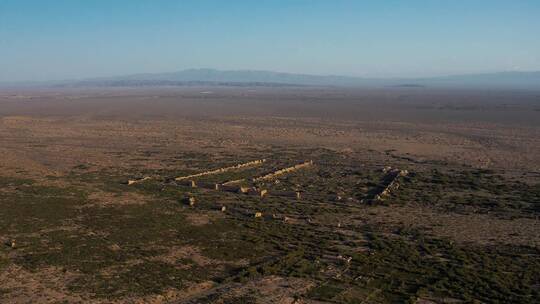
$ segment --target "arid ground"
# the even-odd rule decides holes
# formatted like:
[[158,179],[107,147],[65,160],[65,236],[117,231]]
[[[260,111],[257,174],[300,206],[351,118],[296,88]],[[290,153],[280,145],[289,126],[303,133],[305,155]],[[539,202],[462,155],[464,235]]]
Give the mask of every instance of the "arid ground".
[[[425,303],[539,303],[540,295],[540,91],[447,91],[419,88],[353,89],[325,88],[189,87],[181,88],[0,90],[0,303]],[[184,179],[176,178],[263,159],[265,163]],[[257,177],[311,160],[313,164],[272,178],[253,181]],[[388,193],[380,194],[392,169],[408,171],[397,176]],[[237,180],[239,189],[216,190],[213,185]]]

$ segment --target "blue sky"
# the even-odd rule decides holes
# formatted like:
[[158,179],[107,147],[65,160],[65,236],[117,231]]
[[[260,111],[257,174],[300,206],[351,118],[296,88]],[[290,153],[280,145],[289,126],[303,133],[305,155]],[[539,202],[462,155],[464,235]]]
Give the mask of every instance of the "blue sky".
[[516,70],[540,70],[540,1],[424,0],[394,1],[326,0],[185,0],[0,0],[0,81],[47,80],[118,75],[145,72],[165,72],[191,68],[254,69],[317,74],[336,74],[375,77],[411,77]]

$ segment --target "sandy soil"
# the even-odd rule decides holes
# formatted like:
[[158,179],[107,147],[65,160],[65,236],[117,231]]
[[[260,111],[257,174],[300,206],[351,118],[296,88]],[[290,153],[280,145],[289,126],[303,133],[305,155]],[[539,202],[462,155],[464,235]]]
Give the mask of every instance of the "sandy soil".
[[[212,94],[200,94],[205,88],[184,88],[180,89],[54,90],[16,91],[0,91],[0,176],[31,178],[44,184],[52,184],[51,177],[58,178],[57,184],[70,184],[69,176],[79,165],[89,172],[112,169],[122,172],[149,170],[187,169],[178,166],[173,160],[189,153],[205,153],[218,157],[225,155],[258,155],[257,151],[266,151],[275,147],[306,148],[325,148],[342,153],[345,159],[351,152],[362,156],[366,165],[379,166],[390,160],[403,158],[427,168],[437,162],[449,167],[465,166],[502,170],[510,175],[538,182],[540,172],[540,92],[482,92],[434,91],[423,89],[358,90],[326,88],[272,89],[264,88],[250,89],[212,88]],[[64,287],[79,274],[52,268],[33,273],[13,264],[0,272],[0,286],[11,291],[8,303],[197,303],[197,299],[219,293],[216,304],[231,299],[256,294],[259,303],[317,303],[296,301],[296,296],[305,292],[314,285],[310,280],[272,276],[242,284],[233,283],[217,286],[212,282],[195,283],[183,289],[171,289],[159,295],[110,301],[89,299],[88,295],[71,293]],[[350,217],[354,220],[377,225],[420,227],[432,235],[448,238],[465,244],[488,245],[501,244],[540,247],[540,225],[537,218],[501,219],[480,214],[452,215],[412,204],[404,206],[380,206]],[[146,204],[146,197],[132,193],[113,193],[93,188],[88,200],[92,206],[117,207]],[[201,267],[223,267],[224,263],[207,258],[195,246],[169,248],[169,252],[154,259],[171,264],[182,258],[189,258]],[[217,213],[200,214],[188,213],[185,218],[192,226],[206,226],[221,215]]]

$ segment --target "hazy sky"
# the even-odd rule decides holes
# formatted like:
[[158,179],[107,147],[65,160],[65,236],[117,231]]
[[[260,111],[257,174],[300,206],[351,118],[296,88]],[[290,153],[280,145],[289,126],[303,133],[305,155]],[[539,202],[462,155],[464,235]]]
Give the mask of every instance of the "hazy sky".
[[515,70],[540,70],[540,0],[523,1],[519,0],[452,0],[429,1],[411,0],[396,1],[326,0],[121,0],[0,0],[0,81],[60,79],[116,75],[145,72],[166,72],[189,68],[254,69],[321,74],[339,74],[374,77],[423,76]]

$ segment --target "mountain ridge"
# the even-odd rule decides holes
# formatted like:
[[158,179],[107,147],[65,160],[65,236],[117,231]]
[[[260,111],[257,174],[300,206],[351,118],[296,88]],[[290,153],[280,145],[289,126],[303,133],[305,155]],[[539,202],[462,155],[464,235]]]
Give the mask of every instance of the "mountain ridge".
[[405,78],[374,78],[350,76],[301,74],[258,70],[222,70],[207,68],[201,69],[189,69],[172,72],[158,73],[142,73],[108,77],[99,77],[74,80],[41,82],[46,86],[77,87],[95,86],[99,87],[116,86],[189,86],[199,85],[236,86],[326,86],[349,87],[416,87],[469,88],[499,88],[540,89],[540,71],[506,71],[490,73],[467,74],[431,77]]

